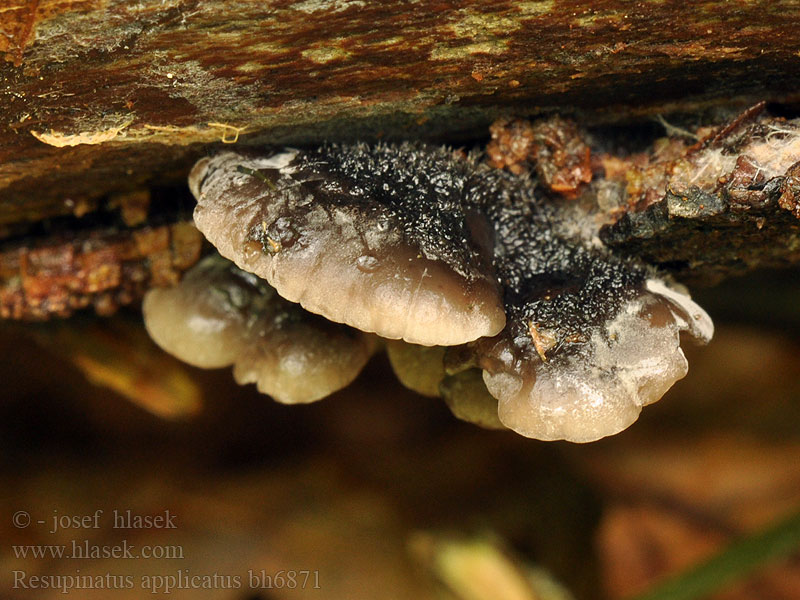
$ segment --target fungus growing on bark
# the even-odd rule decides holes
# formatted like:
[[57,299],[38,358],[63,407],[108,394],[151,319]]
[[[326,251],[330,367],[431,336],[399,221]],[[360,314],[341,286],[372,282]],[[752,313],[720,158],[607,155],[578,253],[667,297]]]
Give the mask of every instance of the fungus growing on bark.
[[230,152],[199,162],[190,175],[190,185],[199,202],[194,215],[198,228],[221,253],[242,268],[267,280],[283,297],[325,317],[385,337],[426,345],[452,345],[499,333],[505,322],[500,292],[492,273],[489,225],[483,215],[466,210],[461,197],[471,174],[470,163],[454,161],[446,150],[423,152],[412,146],[370,148],[360,145],[338,149],[338,154],[327,149],[305,152],[290,150],[265,158],[252,158]]
[[588,442],[622,431],[637,419],[642,407],[659,400],[674,383],[686,375],[689,367],[680,346],[679,332],[688,331],[698,340],[705,342],[713,335],[713,327],[706,313],[685,295],[669,289],[659,280],[648,280],[642,294],[624,303],[610,318],[581,331],[581,339],[567,342],[560,352],[541,352],[533,334],[530,342],[502,338],[481,354],[479,362],[484,368],[483,378],[490,393],[499,400],[498,411],[500,421],[507,427],[525,436],[545,440],[565,439],[576,442]]
[[143,302],[145,325],[152,338],[165,350],[188,363],[203,368],[216,368],[234,364],[234,377],[239,384],[255,383],[260,391],[284,403],[306,403],[320,399],[349,384],[360,372],[373,352],[375,342],[371,336],[320,318],[283,299],[265,282],[215,255],[206,258],[189,271],[177,287],[150,289]]
[[[705,312],[648,265],[611,254],[597,239],[598,225],[584,212],[541,197],[533,179],[512,175],[446,149],[413,144],[368,146],[360,144],[303,151],[288,149],[262,157],[228,152],[200,161],[192,171],[189,184],[198,201],[194,220],[207,239],[239,267],[269,281],[283,297],[332,320],[387,337],[429,346],[464,346],[457,352],[464,364],[445,373],[443,351],[390,346],[392,364],[405,385],[430,395],[444,393],[449,406],[459,417],[498,427],[490,413],[497,398],[499,422],[528,437],[586,442],[619,432],[635,420],[642,406],[657,400],[688,368],[679,344],[679,332],[686,331],[702,342],[710,339],[714,328]],[[451,378],[475,366],[481,369],[488,394],[472,375]],[[470,402],[457,398],[469,377]]]

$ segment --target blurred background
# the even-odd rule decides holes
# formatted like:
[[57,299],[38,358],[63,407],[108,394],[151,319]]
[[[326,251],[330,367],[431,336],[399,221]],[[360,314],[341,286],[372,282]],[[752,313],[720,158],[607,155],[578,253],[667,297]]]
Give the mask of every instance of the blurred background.
[[[613,599],[633,597],[800,507],[800,271],[764,272],[694,293],[717,323],[717,334],[709,347],[687,347],[691,373],[624,433],[594,444],[543,443],[505,432],[487,431],[456,420],[442,401],[420,397],[398,385],[383,353],[376,356],[352,387],[308,406],[283,406],[234,382],[229,369],[203,371],[178,363],[150,342],[135,309],[107,319],[85,316],[37,325],[0,324],[0,485],[3,518],[0,522],[0,586],[8,598],[61,598],[67,576],[87,576],[106,589],[72,589],[67,592],[77,598],[139,598],[143,596],[248,600],[295,598]],[[794,554],[719,592],[715,599],[800,599],[800,556]],[[113,512],[144,516],[172,515],[175,528],[114,528]],[[21,548],[65,545],[70,553],[73,543],[102,553],[97,559],[23,555]],[[162,554],[162,558],[118,558],[101,552],[122,544]],[[60,521],[54,532],[53,517],[92,517],[102,509],[98,522]]]

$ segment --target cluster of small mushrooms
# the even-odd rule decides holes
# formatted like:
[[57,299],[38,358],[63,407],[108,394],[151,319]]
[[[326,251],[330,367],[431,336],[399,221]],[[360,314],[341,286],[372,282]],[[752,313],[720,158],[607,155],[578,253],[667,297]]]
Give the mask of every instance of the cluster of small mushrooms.
[[197,227],[219,252],[196,265],[176,288],[151,290],[143,301],[146,326],[154,340],[167,351],[195,366],[210,368],[232,365],[238,383],[256,383],[259,390],[284,403],[307,403],[324,397],[352,382],[378,347],[386,346],[392,366],[403,384],[425,395],[442,396],[456,416],[486,427],[507,428],[534,439],[588,442],[621,431],[635,421],[643,406],[656,401],[688,371],[678,335],[684,331],[704,343],[714,334],[711,320],[680,286],[640,261],[611,254],[597,238],[597,226],[585,214],[541,197],[534,178],[518,176],[446,148],[408,144],[331,145],[309,150],[285,149],[263,155],[229,151],[198,161],[188,181],[198,203],[193,216]]

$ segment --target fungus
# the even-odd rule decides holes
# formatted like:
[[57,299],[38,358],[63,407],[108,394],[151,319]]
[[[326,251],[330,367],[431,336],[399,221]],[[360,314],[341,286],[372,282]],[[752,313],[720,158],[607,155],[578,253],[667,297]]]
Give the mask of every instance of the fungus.
[[706,313],[685,295],[668,288],[659,280],[648,280],[643,293],[623,304],[614,316],[584,330],[579,340],[567,341],[561,351],[542,355],[534,340],[501,338],[479,356],[484,369],[483,378],[490,393],[499,400],[498,411],[500,421],[507,427],[525,436],[545,440],[564,439],[575,442],[587,442],[620,432],[636,420],[643,406],[658,401],[674,383],[686,375],[689,367],[680,346],[679,332],[687,331],[699,341],[708,341],[713,333],[713,327]]
[[199,229],[221,254],[242,268],[267,280],[283,297],[329,319],[386,337],[424,345],[452,345],[499,333],[505,322],[500,293],[492,273],[489,226],[482,214],[466,210],[461,197],[471,174],[470,163],[454,161],[447,151],[422,152],[411,146],[370,148],[361,145],[340,149],[338,155],[325,149],[306,152],[290,150],[263,159],[228,152],[199,162],[190,174],[190,185],[199,202],[193,216]]
[[[659,399],[688,370],[678,337],[683,330],[704,343],[714,334],[710,319],[682,289],[668,282],[651,266],[613,254],[599,242],[597,223],[587,212],[543,198],[533,179],[498,170],[446,149],[413,144],[330,146],[304,151],[289,149],[262,157],[228,152],[200,161],[191,172],[190,186],[198,201],[194,220],[207,239],[239,267],[268,281],[281,296],[329,319],[389,338],[427,346],[460,346],[456,351],[389,345],[394,368],[405,385],[430,395],[443,393],[454,414],[487,426],[505,426],[527,437],[585,442],[613,434],[633,423],[643,406]],[[474,367],[481,369],[485,388],[476,379],[477,370],[460,373]],[[244,368],[237,362],[236,374],[244,381],[255,377],[241,375]],[[462,362],[445,373],[446,362]]]
[[[485,203],[496,232],[495,267],[504,290],[507,325],[502,335],[479,341],[474,350],[475,362],[484,369],[484,380],[490,393],[499,400],[498,414],[503,425],[525,436],[548,440],[591,441],[620,432],[635,420],[643,406],[659,399],[688,369],[679,344],[679,332],[684,330],[703,343],[713,336],[713,326],[707,314],[682,291],[669,288],[649,266],[612,255],[593,241],[593,229],[576,214],[535,198],[523,182],[504,182],[504,188],[514,185],[518,188],[501,203]],[[479,193],[500,196],[495,187],[499,180]]]
[[498,413],[498,400],[490,394],[483,382],[481,370],[476,369],[470,369],[444,378],[440,384],[440,390],[443,398],[448,407],[456,418],[479,426],[488,429],[496,429],[501,430],[506,428],[499,418]]
[[446,348],[439,346],[427,347],[390,339],[386,346],[388,357],[392,368],[395,374],[404,386],[422,395],[430,397],[436,397],[440,395],[439,385],[446,375],[444,363]]
[[375,344],[373,337],[322,319],[279,297],[271,287],[254,275],[240,270],[228,261],[214,255],[204,259],[189,271],[177,287],[151,289],[144,298],[143,307],[146,328],[156,343],[168,352],[188,363],[203,368],[216,368],[234,364],[234,377],[239,384],[255,383],[260,391],[284,403],[306,403],[320,399],[349,384],[360,372],[373,352]]

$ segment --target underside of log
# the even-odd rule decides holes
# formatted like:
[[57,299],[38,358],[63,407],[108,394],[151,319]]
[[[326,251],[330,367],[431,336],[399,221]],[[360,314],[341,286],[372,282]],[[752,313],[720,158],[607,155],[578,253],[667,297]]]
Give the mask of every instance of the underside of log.
[[497,115],[535,115],[553,113],[578,117],[584,123],[633,120],[658,113],[697,111],[723,103],[746,103],[763,99],[790,104],[800,99],[800,6],[795,2],[734,2],[712,0],[700,3],[603,1],[461,2],[364,2],[353,0],[314,0],[258,2],[227,0],[11,0],[0,13],[0,122],[0,225],[14,225],[72,212],[74,207],[111,193],[182,180],[190,163],[212,144],[315,144],[325,140],[417,138],[455,142],[484,134]]

